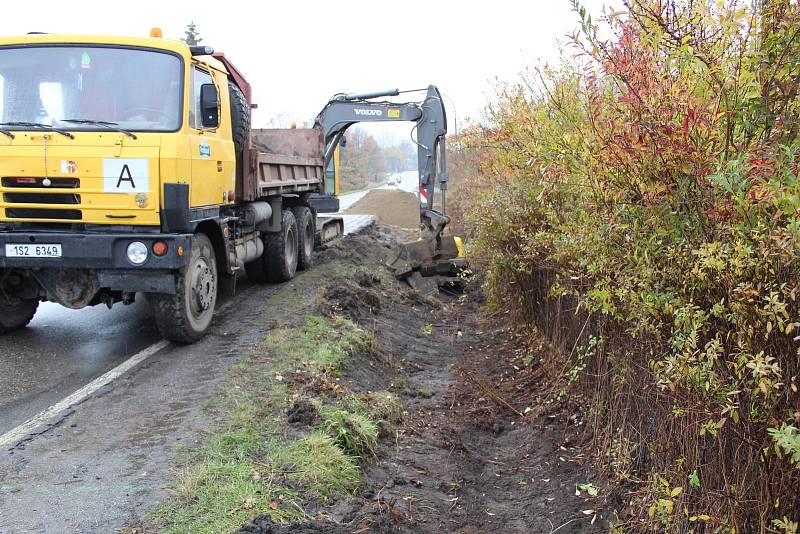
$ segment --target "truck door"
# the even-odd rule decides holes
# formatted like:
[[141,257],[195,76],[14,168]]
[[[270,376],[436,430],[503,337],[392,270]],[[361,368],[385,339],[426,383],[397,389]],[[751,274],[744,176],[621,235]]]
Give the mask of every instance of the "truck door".
[[[220,113],[220,126],[211,128],[203,124],[203,118],[200,112],[201,85],[215,83],[211,72],[198,66],[193,66],[191,78],[192,89],[189,113],[191,164],[190,206],[194,207],[216,205],[227,203],[225,186],[230,174],[236,171],[231,169],[232,151],[232,141],[225,142],[224,113]],[[217,83],[217,88],[220,94],[220,100],[227,96],[222,94],[223,89],[227,94],[227,87],[222,87]]]

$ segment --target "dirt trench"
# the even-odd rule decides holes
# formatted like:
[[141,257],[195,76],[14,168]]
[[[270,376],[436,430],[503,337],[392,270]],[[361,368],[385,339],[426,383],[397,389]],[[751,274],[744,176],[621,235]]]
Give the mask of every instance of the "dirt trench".
[[[608,528],[610,506],[603,497],[603,483],[587,463],[578,446],[585,431],[580,417],[568,403],[553,403],[547,410],[531,405],[541,389],[534,356],[519,353],[516,337],[497,319],[486,318],[478,282],[471,283],[464,294],[442,293],[436,298],[423,297],[387,274],[375,250],[386,247],[393,234],[383,228],[322,253],[322,259],[344,255],[368,269],[330,281],[318,309],[322,314],[347,316],[375,335],[377,352],[353,359],[342,371],[341,381],[354,392],[390,390],[401,397],[405,413],[395,435],[383,439],[376,455],[362,460],[362,477],[358,491],[351,497],[305,504],[312,522],[277,526],[265,515],[242,527],[241,533],[391,532],[530,533],[601,532]],[[370,246],[378,238],[384,247]]]

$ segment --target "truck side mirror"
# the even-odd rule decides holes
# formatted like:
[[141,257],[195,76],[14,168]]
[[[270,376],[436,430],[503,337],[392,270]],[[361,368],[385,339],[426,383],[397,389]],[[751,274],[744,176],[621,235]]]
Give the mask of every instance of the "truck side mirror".
[[219,94],[215,84],[202,84],[200,94],[200,111],[202,119],[202,127],[217,128],[219,125]]

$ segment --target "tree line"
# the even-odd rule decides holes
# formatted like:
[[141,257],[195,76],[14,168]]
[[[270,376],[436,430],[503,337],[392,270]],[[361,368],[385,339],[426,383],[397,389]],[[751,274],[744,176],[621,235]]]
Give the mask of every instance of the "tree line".
[[374,137],[361,128],[353,127],[347,131],[345,145],[340,147],[340,186],[342,192],[358,190],[382,184],[388,180],[388,174],[417,169],[416,152],[410,140],[386,147],[380,145]]

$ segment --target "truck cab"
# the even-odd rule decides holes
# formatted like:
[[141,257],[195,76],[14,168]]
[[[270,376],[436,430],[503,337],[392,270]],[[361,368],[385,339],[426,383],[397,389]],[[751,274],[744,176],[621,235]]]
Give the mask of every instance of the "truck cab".
[[285,132],[288,140],[301,136],[310,151],[261,156],[251,147],[249,86],[230,63],[212,56],[212,50],[156,37],[34,35],[0,38],[0,334],[23,327],[31,320],[40,301],[49,300],[71,308],[133,301],[137,293],[149,296],[162,334],[175,341],[190,342],[202,337],[211,321],[221,280],[246,270],[258,279],[279,281],[293,277],[296,269],[310,265],[315,213],[308,199],[326,189],[322,173],[323,136],[314,132]]

